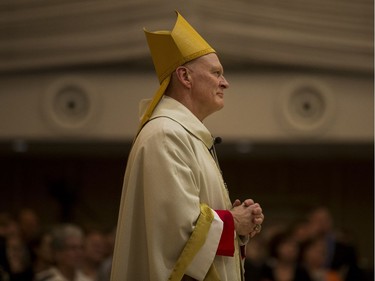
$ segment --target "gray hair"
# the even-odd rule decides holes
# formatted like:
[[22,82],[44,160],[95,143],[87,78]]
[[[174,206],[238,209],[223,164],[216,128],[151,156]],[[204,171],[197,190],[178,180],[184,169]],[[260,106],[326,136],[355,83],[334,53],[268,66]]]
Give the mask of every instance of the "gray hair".
[[51,243],[51,247],[53,251],[57,251],[62,250],[66,247],[66,239],[69,237],[74,237],[83,238],[84,236],[83,232],[80,227],[77,226],[72,224],[62,224],[64,225],[59,225],[53,228],[51,232],[51,236],[52,238]]

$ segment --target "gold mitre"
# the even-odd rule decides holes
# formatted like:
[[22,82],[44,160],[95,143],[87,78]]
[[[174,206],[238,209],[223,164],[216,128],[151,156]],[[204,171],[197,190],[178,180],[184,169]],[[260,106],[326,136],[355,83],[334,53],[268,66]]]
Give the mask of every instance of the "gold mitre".
[[173,31],[160,31],[150,32],[144,29],[155,69],[160,83],[160,86],[141,121],[140,128],[148,121],[153,111],[163,95],[169,83],[171,75],[176,68],[192,60],[215,51],[180,14],[176,10],[177,18]]
[[215,51],[194,29],[177,11],[177,19],[174,27],[172,31],[161,31],[149,32],[144,29],[155,68],[160,84],[168,76],[179,66],[187,62],[204,55]]

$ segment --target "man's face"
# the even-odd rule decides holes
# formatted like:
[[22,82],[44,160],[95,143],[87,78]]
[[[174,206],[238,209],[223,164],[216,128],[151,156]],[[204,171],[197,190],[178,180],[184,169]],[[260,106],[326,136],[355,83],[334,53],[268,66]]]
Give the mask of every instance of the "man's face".
[[224,104],[224,90],[229,87],[229,84],[223,76],[223,68],[216,54],[212,53],[201,57],[185,65],[189,69],[189,73],[191,77],[191,94],[194,101],[194,110],[197,116],[201,121],[211,114],[223,108]]
[[81,263],[83,258],[83,241],[80,237],[70,236],[72,237],[67,237],[65,243],[66,243],[65,248],[61,250],[56,252],[56,258],[57,266],[59,267],[63,267],[71,269],[74,269],[80,266]]

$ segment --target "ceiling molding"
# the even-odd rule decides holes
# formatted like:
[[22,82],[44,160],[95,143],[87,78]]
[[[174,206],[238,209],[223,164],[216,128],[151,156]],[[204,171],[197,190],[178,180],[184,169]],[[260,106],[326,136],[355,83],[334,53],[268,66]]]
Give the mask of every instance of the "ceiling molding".
[[53,67],[62,67],[78,65],[86,65],[144,60],[149,54],[142,29],[146,26],[149,30],[173,28],[175,19],[174,10],[179,10],[218,52],[227,67],[237,64],[271,64],[355,71],[371,73],[373,69],[373,1],[365,0],[352,1],[334,0],[290,0],[286,1],[266,0],[262,1],[248,0],[235,0],[231,1],[217,0],[166,1],[138,0],[123,1],[117,0],[104,1],[96,0],[54,1],[36,0],[31,2],[23,0],[4,0],[0,5],[0,71],[31,70]]

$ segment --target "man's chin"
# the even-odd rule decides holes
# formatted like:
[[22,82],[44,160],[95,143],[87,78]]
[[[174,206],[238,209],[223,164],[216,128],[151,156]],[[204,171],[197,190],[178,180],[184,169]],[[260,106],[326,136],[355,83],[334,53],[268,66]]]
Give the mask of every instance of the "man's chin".
[[224,108],[224,103],[221,103],[217,108],[216,112],[217,111],[219,111]]

